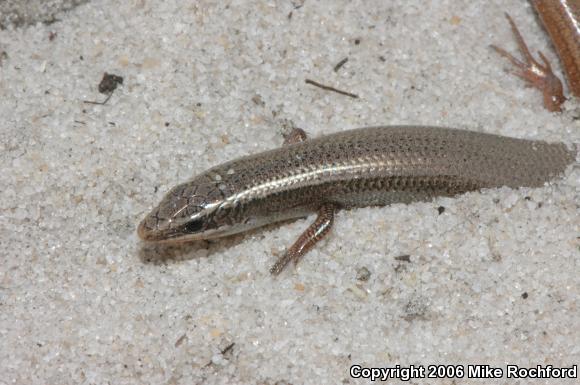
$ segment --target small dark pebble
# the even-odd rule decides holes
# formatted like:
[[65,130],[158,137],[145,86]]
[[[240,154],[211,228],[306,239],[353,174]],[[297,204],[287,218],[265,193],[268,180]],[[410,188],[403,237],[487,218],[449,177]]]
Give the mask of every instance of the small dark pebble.
[[306,0],[291,0],[291,4],[293,5],[294,9],[298,9],[304,6],[304,4]]
[[395,260],[406,262],[411,262],[410,257],[410,255],[401,255],[396,257],[395,256]]
[[445,207],[441,206],[440,205],[437,209],[437,210],[439,214],[440,215],[445,212]]
[[520,296],[524,299],[527,299],[528,298],[528,294],[529,293],[525,292]]
[[256,95],[252,97],[252,102],[257,105],[262,107],[265,106],[265,103],[260,95],[256,94]]
[[365,267],[360,267],[362,268],[358,268],[356,274],[356,279],[360,281],[368,281],[371,275],[371,272]]

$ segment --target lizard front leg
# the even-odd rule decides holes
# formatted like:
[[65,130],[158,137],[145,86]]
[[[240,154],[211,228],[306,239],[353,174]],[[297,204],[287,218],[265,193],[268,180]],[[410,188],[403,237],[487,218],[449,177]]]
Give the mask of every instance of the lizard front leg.
[[319,208],[317,217],[314,222],[306,229],[289,249],[285,253],[282,257],[277,260],[275,264],[271,267],[270,272],[273,275],[278,275],[290,261],[294,261],[296,265],[304,255],[320,240],[329,232],[332,227],[334,216],[337,206],[332,203],[325,203]]

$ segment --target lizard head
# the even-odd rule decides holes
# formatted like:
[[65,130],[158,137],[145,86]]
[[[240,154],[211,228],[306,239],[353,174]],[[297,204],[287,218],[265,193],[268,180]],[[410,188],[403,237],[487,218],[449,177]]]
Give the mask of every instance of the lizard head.
[[142,240],[154,242],[176,242],[214,238],[230,234],[235,227],[235,220],[230,214],[232,206],[226,200],[228,187],[223,183],[218,183],[206,174],[204,174],[186,183],[181,184],[171,189],[160,202],[140,223],[137,230],[138,235]]

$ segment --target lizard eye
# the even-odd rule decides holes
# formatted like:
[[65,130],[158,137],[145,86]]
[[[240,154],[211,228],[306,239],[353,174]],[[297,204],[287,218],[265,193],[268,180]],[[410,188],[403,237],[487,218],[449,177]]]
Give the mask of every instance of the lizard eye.
[[203,221],[200,219],[196,220],[194,220],[190,221],[183,225],[183,231],[186,233],[194,233],[198,232],[202,229],[203,225]]

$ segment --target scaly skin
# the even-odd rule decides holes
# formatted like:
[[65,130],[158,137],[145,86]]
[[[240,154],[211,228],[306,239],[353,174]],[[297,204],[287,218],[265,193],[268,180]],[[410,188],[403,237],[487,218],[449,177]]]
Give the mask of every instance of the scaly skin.
[[510,187],[539,187],[560,174],[574,161],[575,153],[562,144],[511,138],[488,134],[438,127],[393,126],[355,129],[297,143],[280,148],[240,158],[212,168],[191,180],[172,189],[161,202],[139,225],[138,235],[146,241],[169,242],[215,238],[232,234],[268,224],[317,212],[319,227],[311,226],[289,250],[271,270],[276,275],[291,260],[298,261],[331,227],[335,209],[390,204],[400,202],[408,203],[440,196],[452,196],[469,191],[505,186]]
[[532,3],[550,37],[563,66],[571,93],[577,97],[580,97],[580,0],[533,0]]

